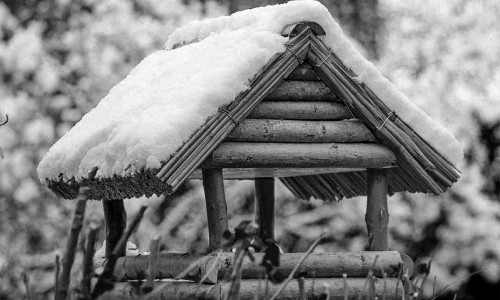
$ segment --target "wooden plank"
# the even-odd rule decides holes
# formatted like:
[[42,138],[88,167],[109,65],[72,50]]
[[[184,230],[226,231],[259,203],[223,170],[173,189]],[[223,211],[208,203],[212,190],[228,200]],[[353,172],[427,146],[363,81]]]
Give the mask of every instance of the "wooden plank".
[[[413,262],[407,257],[403,260],[403,255],[396,251],[368,251],[364,252],[312,252],[297,271],[306,278],[342,278],[343,273],[352,278],[365,278],[372,267],[376,256],[378,258],[374,270],[375,277],[383,278],[382,268],[389,278],[398,276],[399,266],[402,262],[407,263],[409,275],[413,273]],[[196,263],[195,272],[191,272],[181,279],[198,281],[209,271],[216,256],[214,255],[206,256],[198,254],[180,253],[163,253],[158,255],[157,263],[158,279],[173,278],[192,264]],[[123,257],[118,259],[114,270],[114,274],[117,281],[136,280],[141,280],[145,279],[148,266],[148,255]],[[222,264],[209,275],[211,282],[216,283],[218,279],[222,279],[230,273],[234,265],[234,253],[224,251],[221,255]],[[303,253],[282,253],[280,260],[280,266],[276,271],[279,277],[287,277],[302,257]],[[242,279],[257,279],[261,277],[263,268],[259,265],[265,254],[261,253],[254,253],[256,263],[251,263],[246,257],[242,269]]]
[[383,169],[367,169],[367,205],[365,219],[368,235],[369,249],[373,251],[383,251],[389,249],[388,236],[388,230],[389,216],[387,202],[387,171]]
[[307,101],[305,100],[314,101],[335,101],[335,99],[338,99],[325,84],[321,81],[307,81],[285,80],[279,85],[269,94],[264,99],[271,100],[278,100],[301,101]]
[[328,101],[275,101],[267,100],[258,104],[248,117],[250,119],[277,119],[300,120],[341,120],[354,118],[353,116],[346,106],[342,102]]
[[203,185],[205,194],[205,198],[208,222],[210,250],[213,251],[222,247],[222,236],[224,232],[228,230],[227,204],[225,198],[223,175],[221,168],[214,168],[212,169],[202,169]]
[[376,142],[376,138],[372,134],[368,128],[361,121],[314,121],[292,120],[254,119],[246,119],[238,126],[226,137],[225,141],[244,142],[265,142],[288,143],[348,143],[371,142]]
[[259,235],[262,240],[270,239],[274,240],[274,222],[275,218],[274,214],[275,198],[274,190],[275,186],[274,182],[274,178],[255,178],[255,214],[256,222],[259,227]]
[[[336,173],[358,171],[365,170],[358,168],[338,168],[333,167],[329,168],[227,168],[223,169],[223,173],[224,179],[248,179],[272,177],[287,177],[311,175]],[[197,169],[190,175],[189,179],[202,179],[202,174],[201,169]]]
[[226,168],[312,168],[316,167],[359,168],[381,168],[394,167],[396,164],[396,158],[392,152],[384,146],[379,144],[357,143],[344,144],[340,143],[313,143],[309,144],[301,143],[259,143],[237,142],[224,142],[214,151],[209,159],[203,166],[209,165],[213,167]]
[[[155,283],[155,287],[159,287],[155,294],[148,296],[148,299],[176,299],[180,300],[195,299],[220,300],[225,298],[229,289],[230,283],[221,283],[214,285],[199,284],[194,282],[176,281],[170,280]],[[346,280],[339,278],[329,279],[317,278],[315,279],[306,279],[304,282],[305,299],[313,299],[328,289],[331,300],[343,300],[345,291],[344,282],[347,283],[349,299],[354,299],[361,295],[366,295],[367,291],[366,278],[347,278]],[[391,300],[396,299],[402,299],[403,295],[403,284],[396,278],[389,278],[385,280],[381,279],[375,279],[374,286],[374,298]],[[136,283],[116,283],[114,290],[103,295],[100,299],[114,300],[115,299],[139,299],[141,296]],[[256,299],[256,293],[260,291],[259,299],[263,299],[265,283],[263,280],[253,279],[241,280],[240,296],[240,300],[252,300]],[[294,281],[285,288],[276,299],[278,300],[291,299],[297,299],[299,292],[298,284]],[[280,288],[280,284],[269,284],[269,297],[276,292]]]
[[312,68],[310,64],[306,63],[304,63],[300,65],[285,79],[290,80],[313,81],[319,81],[321,80]]
[[[105,253],[106,257],[109,257],[118,243],[126,227],[126,212],[124,206],[123,200],[102,200],[103,207],[106,227],[106,244]],[[126,244],[118,252],[118,256],[125,256],[126,250]]]

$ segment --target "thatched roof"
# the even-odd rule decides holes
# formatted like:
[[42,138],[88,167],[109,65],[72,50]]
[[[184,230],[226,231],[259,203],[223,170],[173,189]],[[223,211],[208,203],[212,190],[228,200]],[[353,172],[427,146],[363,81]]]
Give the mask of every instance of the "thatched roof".
[[[200,167],[242,121],[247,118],[261,101],[274,90],[297,68],[303,63],[309,64],[334,95],[333,101],[342,101],[351,113],[364,124],[375,138],[375,142],[389,148],[397,159],[395,167],[389,169],[389,193],[403,191],[439,194],[456,182],[459,177],[459,172],[447,158],[447,154],[438,151],[421,137],[374,92],[333,53],[317,35],[321,33],[316,24],[311,30],[310,24],[301,24],[290,36],[287,50],[277,55],[252,79],[248,89],[241,93],[229,104],[220,108],[218,112],[212,116],[182,144],[174,154],[162,161],[160,168],[146,168],[124,175],[114,175],[108,178],[96,177],[97,168],[79,180],[71,179],[48,180],[47,186],[63,198],[75,198],[79,188],[83,186],[91,187],[91,199],[120,199],[155,194],[172,193]],[[282,174],[281,181],[297,196],[301,198],[313,197],[325,200],[337,201],[343,198],[365,194],[366,180],[366,171],[358,168],[350,169],[340,165],[335,173],[319,168],[302,176],[294,176],[294,173]]]

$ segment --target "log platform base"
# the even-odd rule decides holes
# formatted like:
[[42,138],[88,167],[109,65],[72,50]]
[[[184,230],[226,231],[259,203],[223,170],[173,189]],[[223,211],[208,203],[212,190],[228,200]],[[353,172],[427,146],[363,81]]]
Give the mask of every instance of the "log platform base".
[[[229,289],[229,283],[221,283],[214,285],[200,284],[193,282],[169,281],[160,281],[155,283],[155,288],[160,287],[147,299],[213,299],[215,300],[224,299]],[[318,278],[314,279],[304,279],[304,285],[305,299],[313,299],[314,295],[318,296],[327,292],[330,296],[330,300],[343,299],[347,288],[347,293],[350,299],[356,299],[360,294],[364,295],[368,295],[368,289],[365,278],[347,278],[344,282],[344,279],[338,278],[324,279],[326,278]],[[258,299],[267,299],[277,291],[280,285],[269,283],[268,288],[268,297],[264,298],[265,294],[265,281],[256,279],[245,279],[241,281],[240,300],[252,300],[256,299],[256,294],[261,295]],[[384,299],[401,299],[403,294],[403,285],[397,283],[398,279],[394,278],[387,279],[375,279],[375,288],[371,295],[373,298]],[[115,290],[103,295],[102,299],[139,299],[141,295],[135,283],[120,283],[115,285]],[[276,299],[297,299],[299,292],[298,281],[291,281]]]

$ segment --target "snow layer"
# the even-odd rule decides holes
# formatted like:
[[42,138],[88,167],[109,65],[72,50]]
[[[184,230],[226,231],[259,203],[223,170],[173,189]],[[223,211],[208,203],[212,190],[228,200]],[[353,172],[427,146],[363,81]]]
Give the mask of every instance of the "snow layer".
[[[85,176],[95,167],[99,168],[97,177],[108,177],[133,172],[144,167],[156,168],[173,153],[221,106],[231,102],[241,92],[247,89],[251,78],[276,54],[284,51],[286,39],[280,35],[287,26],[303,21],[313,21],[321,25],[326,31],[325,41],[348,67],[392,109],[422,137],[453,163],[457,163],[463,155],[460,145],[448,131],[431,119],[400,92],[352,47],[325,7],[318,2],[305,0],[239,12],[229,16],[193,22],[177,30],[170,35],[165,46],[166,50],[156,52],[147,57],[90,112],[71,130],[52,147],[37,168],[42,183],[49,179],[56,180],[62,173],[65,180],[74,177],[78,180]],[[175,49],[175,45],[188,45]]]

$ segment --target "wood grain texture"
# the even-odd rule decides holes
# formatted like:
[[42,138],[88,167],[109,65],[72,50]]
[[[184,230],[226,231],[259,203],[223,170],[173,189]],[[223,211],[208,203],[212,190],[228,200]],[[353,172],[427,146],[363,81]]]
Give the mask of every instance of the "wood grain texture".
[[293,143],[257,143],[235,142],[224,142],[213,153],[208,163],[215,167],[228,168],[300,168],[328,167],[349,168],[380,168],[393,167],[396,163],[396,159],[394,155],[389,149],[384,146],[376,144],[358,143],[345,144],[339,143],[313,143],[309,144]]
[[275,192],[274,194],[275,185],[274,178],[255,178],[255,214],[256,222],[259,227],[259,237],[264,241],[269,238],[274,240],[274,223],[275,217],[274,213],[275,199]]
[[367,205],[365,219],[368,235],[369,249],[373,251],[383,251],[389,249],[388,232],[389,216],[387,202],[387,190],[388,186],[387,179],[387,170],[381,169],[367,169]]
[[[170,278],[174,278],[179,274],[186,270],[191,264],[195,263],[194,271],[186,274],[182,279],[198,281],[207,273],[217,257],[211,256],[205,256],[197,254],[183,253],[160,253],[155,261],[157,273],[155,277],[159,279]],[[136,280],[142,280],[146,279],[149,265],[149,255],[141,255],[132,257],[122,257],[118,259],[114,269],[114,275],[117,281]],[[208,275],[206,282],[217,283],[219,273],[217,267]]]
[[[154,285],[161,288],[151,299],[177,299],[181,300],[190,299],[202,299],[219,300],[224,298],[229,289],[230,283],[224,283],[213,285],[202,285],[192,282],[166,281],[168,282],[158,282]],[[331,300],[340,300],[344,299],[344,280],[339,278],[331,279],[317,278],[315,279],[307,279],[303,282],[306,293],[306,299],[313,299],[313,289],[315,292],[316,296],[324,291],[327,286]],[[390,300],[395,299],[401,299],[403,292],[403,285],[399,283],[397,278],[390,278],[386,280],[380,279],[375,279],[375,296],[379,299],[383,299],[384,289],[384,282],[386,287],[386,296],[384,299]],[[103,295],[102,299],[114,300],[115,299],[138,299],[140,295],[136,286],[131,283],[117,283],[113,291]],[[240,300],[254,300],[257,292],[259,291],[259,280],[255,279],[247,279],[241,281],[240,295]],[[346,281],[348,288],[349,299],[355,299],[358,295],[366,293],[365,278],[347,278]],[[277,299],[282,300],[297,299],[299,292],[297,283],[294,282],[286,287]],[[269,284],[269,295],[275,293],[280,285]],[[261,279],[260,288],[260,299],[263,299],[264,289],[265,284]]]
[[320,79],[313,69],[312,69],[311,65],[307,63],[304,63],[300,65],[294,70],[292,72],[286,79],[289,80],[312,81],[320,81]]
[[222,247],[222,234],[228,229],[227,204],[226,204],[222,169],[202,169],[203,185],[204,188],[208,222],[210,250],[212,251]]
[[[344,283],[343,279],[328,279],[319,278],[315,279],[308,279],[304,280],[305,299],[314,299],[313,290],[313,285],[316,296],[322,293],[327,288],[330,296],[329,300],[343,300],[345,291]],[[384,280],[380,279],[376,279],[374,284],[375,288],[374,290],[375,294],[373,299],[401,299],[403,292],[403,288],[401,282],[397,288],[398,278],[386,279],[386,297],[383,298],[384,288]],[[346,278],[348,290],[349,299],[354,299],[360,295],[366,293],[365,284],[366,280],[362,278]],[[243,280],[241,286],[240,300],[251,300],[255,299],[255,294],[258,289],[258,280]],[[299,292],[298,284],[295,280],[283,290],[276,299],[279,300],[297,299]],[[277,285],[269,284],[269,294],[273,295],[281,285]],[[222,284],[222,294],[224,295],[228,287],[227,284]],[[261,290],[261,296],[264,290]]]
[[293,101],[297,100],[299,101],[303,100],[316,101],[323,101],[327,100],[331,101],[338,98],[331,91],[322,81],[305,81],[289,80],[285,80],[276,87],[271,93],[267,95],[264,99],[273,100],[286,100]]
[[300,120],[341,120],[354,118],[346,106],[342,102],[328,101],[270,101],[263,101],[257,105],[247,118],[252,119],[277,119]]
[[[314,252],[310,254],[297,271],[306,278],[341,278],[345,274],[352,278],[365,278],[372,267],[374,260],[378,256],[374,271],[375,277],[383,278],[382,268],[388,277],[397,277],[399,269],[399,264],[403,262],[401,253],[394,251],[366,251],[364,252]],[[206,274],[216,257],[197,254],[179,253],[163,253],[158,256],[157,262],[157,279],[173,278],[185,270],[190,264],[197,262],[194,270],[181,279],[198,281]],[[148,266],[148,255],[131,257],[122,257],[117,260],[114,273],[118,281],[133,280],[141,280],[145,278]],[[281,277],[287,277],[301,258],[304,253],[282,253],[280,260],[280,266],[277,271]],[[209,277],[214,284],[218,279],[222,279],[230,272],[234,264],[234,253],[228,252],[222,252],[221,257],[222,264]],[[257,279],[261,277],[263,269],[258,263],[253,264],[246,258],[243,264],[242,273],[242,279]],[[257,262],[261,262],[265,253],[253,253]],[[414,271],[412,266],[408,266],[410,274]]]
[[[330,168],[227,168],[223,169],[224,179],[252,179],[256,178],[279,177],[286,177],[301,176],[323,174],[350,172],[363,170],[364,169],[348,168],[338,168],[332,167]],[[197,169],[190,175],[189,179],[202,179],[201,169]]]
[[225,141],[244,142],[265,142],[288,143],[347,143],[370,142],[377,141],[370,131],[362,122],[356,121],[313,121],[291,120],[255,119],[246,119],[229,134]]

